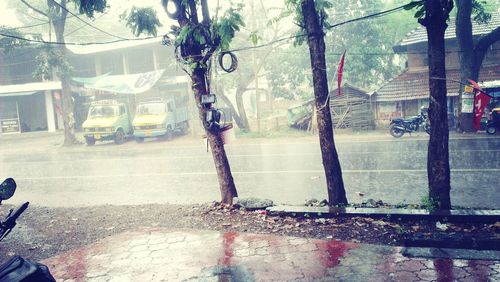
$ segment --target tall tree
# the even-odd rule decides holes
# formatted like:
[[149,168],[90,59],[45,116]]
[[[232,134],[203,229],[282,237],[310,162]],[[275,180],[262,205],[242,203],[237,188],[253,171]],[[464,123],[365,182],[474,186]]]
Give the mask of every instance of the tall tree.
[[[496,42],[500,40],[500,26],[488,33],[482,36],[475,41],[472,32],[472,18],[480,23],[486,23],[492,15],[487,13],[481,2],[474,0],[455,0],[457,8],[457,15],[455,20],[456,26],[456,34],[459,50],[461,77],[462,84],[468,84],[467,78],[475,81],[479,80],[480,69],[484,58],[491,46]],[[467,132],[474,131],[473,122],[473,113],[460,113],[460,129]],[[462,96],[464,87],[461,85],[459,88]]]
[[[209,98],[209,69],[210,59],[216,51],[229,49],[229,45],[235,34],[244,23],[237,9],[229,8],[222,18],[211,20],[207,0],[162,0],[162,4],[167,14],[173,19],[177,21],[179,26],[172,28],[172,33],[176,36],[175,41],[178,59],[187,66],[186,72],[191,76],[192,87],[200,118],[203,123],[213,156],[218,177],[221,195],[221,202],[228,205],[232,205],[234,197],[238,197],[221,134],[221,130],[217,121],[217,110],[213,108],[211,103],[202,103],[202,99]],[[140,17],[144,10],[139,10],[129,15],[131,25],[141,30],[144,25],[155,26],[154,24],[149,24],[151,20],[157,21],[156,17]],[[131,19],[131,15],[137,19]]]
[[450,190],[451,192],[450,180],[449,149],[449,135],[447,113],[447,95],[446,80],[445,57],[445,40],[444,36],[450,12],[453,8],[453,0],[425,0],[422,6],[415,16],[423,16],[417,21],[427,29],[428,45],[429,79],[429,89],[430,93],[429,104],[429,116],[431,127],[430,137],[428,147],[428,155],[427,168],[429,188],[429,200],[437,204],[439,209],[451,209]]
[[62,109],[64,128],[64,146],[76,144],[77,140],[75,136],[75,127],[74,104],[71,93],[70,80],[70,74],[71,68],[66,57],[67,53],[67,49],[65,45],[65,37],[64,33],[69,11],[67,7],[70,2],[72,2],[80,14],[84,14],[92,18],[95,12],[103,12],[107,5],[105,0],[57,0],[46,0],[44,7],[35,6],[26,0],[19,0],[25,5],[33,11],[46,19],[52,24],[56,37],[57,46],[53,48],[49,46],[43,54],[37,57],[40,65],[35,74],[44,79],[48,78],[52,76],[51,70],[55,67],[55,72],[61,82],[61,89]]
[[326,71],[327,70],[325,57],[324,26],[326,18],[325,8],[329,6],[329,2],[321,0],[290,0],[287,2],[293,6],[296,12],[296,21],[299,25],[307,34],[307,43],[309,47],[311,69],[312,71],[317,119],[320,143],[324,168],[327,182],[327,190],[330,205],[339,205],[347,204],[347,201],[339,158],[335,146],[333,128],[330,110],[328,104],[329,98],[328,83]]

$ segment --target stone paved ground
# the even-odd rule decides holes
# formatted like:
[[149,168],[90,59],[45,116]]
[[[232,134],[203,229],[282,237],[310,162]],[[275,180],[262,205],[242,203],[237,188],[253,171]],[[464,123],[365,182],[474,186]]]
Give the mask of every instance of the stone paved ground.
[[500,281],[500,261],[435,259],[407,258],[401,255],[401,248],[361,244],[349,242],[230,232],[222,233],[211,231],[189,230],[176,230],[157,228],[150,228],[109,237],[96,243],[73,250],[45,260],[43,263],[47,264],[58,281],[253,281]]

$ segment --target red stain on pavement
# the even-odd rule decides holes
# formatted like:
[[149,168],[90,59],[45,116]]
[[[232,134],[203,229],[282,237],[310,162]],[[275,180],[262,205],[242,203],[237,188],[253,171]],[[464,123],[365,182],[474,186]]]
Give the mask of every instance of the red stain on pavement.
[[330,241],[322,241],[317,243],[319,259],[322,265],[327,268],[331,268],[337,266],[347,250],[358,247],[356,243],[349,243],[338,241],[332,240]]
[[227,266],[231,265],[231,260],[234,255],[233,246],[234,241],[238,234],[235,232],[227,232],[223,234],[223,252],[224,252],[223,256],[222,265]]

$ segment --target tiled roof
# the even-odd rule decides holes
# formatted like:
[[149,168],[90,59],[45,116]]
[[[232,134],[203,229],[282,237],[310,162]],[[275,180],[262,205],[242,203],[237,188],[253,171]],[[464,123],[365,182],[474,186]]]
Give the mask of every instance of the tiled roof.
[[[409,33],[399,42],[393,47],[396,52],[400,51],[404,51],[404,46],[406,46],[418,43],[427,42],[427,35],[426,30],[423,26],[419,26],[419,27]],[[500,26],[500,13],[492,13],[492,17],[488,24],[479,24],[474,21],[472,23],[473,35],[483,35],[488,33]],[[449,25],[445,32],[445,39],[452,39],[456,37],[455,19],[453,18],[449,20]]]
[[[428,75],[428,70],[422,71],[406,71],[384,84],[381,88],[376,91],[376,101],[388,101],[411,100],[428,98],[429,94]],[[458,69],[447,71],[447,82],[448,96],[457,96],[460,78],[460,70]],[[489,66],[482,67],[480,74],[480,81],[489,81],[498,80],[500,77],[500,65],[495,66]]]

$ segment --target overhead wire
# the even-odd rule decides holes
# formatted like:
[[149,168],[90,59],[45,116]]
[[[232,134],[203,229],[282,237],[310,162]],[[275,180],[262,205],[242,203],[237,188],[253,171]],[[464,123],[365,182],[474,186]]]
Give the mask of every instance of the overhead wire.
[[112,37],[114,37],[120,39],[126,39],[126,38],[112,34],[95,26],[84,20],[77,15],[72,12],[65,7],[59,3],[57,1],[53,0],[53,4],[54,3],[62,9],[71,15],[75,17],[82,22],[91,27],[99,31]]

